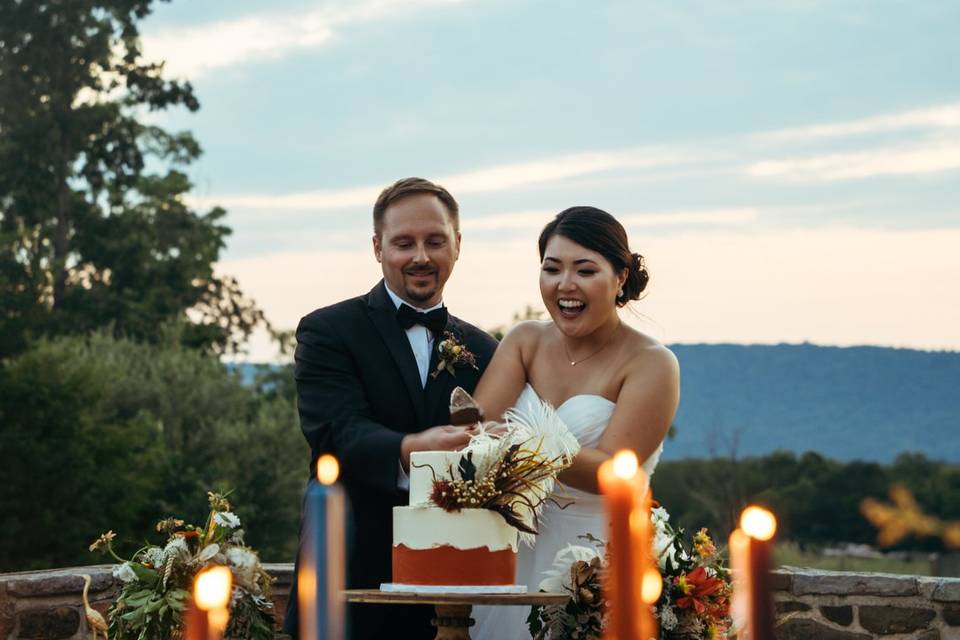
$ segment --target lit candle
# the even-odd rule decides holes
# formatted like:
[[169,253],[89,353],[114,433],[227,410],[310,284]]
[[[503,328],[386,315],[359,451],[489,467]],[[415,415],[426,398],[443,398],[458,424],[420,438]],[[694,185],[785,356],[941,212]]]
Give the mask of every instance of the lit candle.
[[731,566],[734,572],[734,591],[733,614],[744,626],[743,639],[748,640],[773,640],[774,617],[770,579],[772,540],[776,532],[776,519],[772,513],[760,507],[750,506],[741,513],[740,528],[732,533],[730,539],[730,552]]
[[339,474],[339,466],[335,456],[324,454],[317,460],[317,482],[311,482],[306,493],[301,553],[297,581],[300,637],[306,640],[342,640],[345,634],[345,622],[343,594],[345,587],[345,500],[343,490],[335,483]]
[[194,582],[193,605],[188,615],[188,631],[187,635],[190,640],[219,640],[223,637],[229,618],[228,607],[232,591],[232,573],[228,567],[217,565],[206,568],[198,573]]
[[608,638],[619,640],[648,640],[656,635],[656,628],[649,603],[655,603],[659,596],[660,579],[653,562],[649,496],[647,496],[647,477],[640,468],[636,455],[632,451],[622,450],[603,463],[598,470],[598,483],[604,496],[609,524],[608,542],[610,554],[610,561],[605,589],[610,614],[606,633]]

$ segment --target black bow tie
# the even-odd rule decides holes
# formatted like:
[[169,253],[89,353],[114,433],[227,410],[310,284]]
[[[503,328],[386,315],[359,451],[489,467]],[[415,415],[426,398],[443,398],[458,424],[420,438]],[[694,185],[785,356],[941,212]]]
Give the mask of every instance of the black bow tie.
[[397,312],[397,320],[401,327],[406,330],[417,324],[423,325],[435,335],[441,333],[446,326],[448,317],[447,309],[443,307],[426,312],[420,312],[405,304],[401,304]]

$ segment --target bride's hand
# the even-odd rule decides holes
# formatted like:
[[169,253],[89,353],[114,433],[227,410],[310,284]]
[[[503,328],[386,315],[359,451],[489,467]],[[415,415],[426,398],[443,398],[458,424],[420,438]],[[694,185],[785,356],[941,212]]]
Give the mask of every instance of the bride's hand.
[[507,428],[506,424],[498,423],[493,421],[489,421],[483,424],[483,432],[494,437],[501,437],[507,432]]

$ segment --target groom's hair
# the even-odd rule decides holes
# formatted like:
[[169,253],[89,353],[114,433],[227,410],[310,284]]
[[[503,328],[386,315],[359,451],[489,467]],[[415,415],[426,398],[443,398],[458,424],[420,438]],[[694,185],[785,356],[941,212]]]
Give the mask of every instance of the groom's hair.
[[445,188],[426,179],[415,177],[409,177],[397,181],[383,190],[378,197],[373,209],[373,221],[375,234],[379,237],[381,234],[384,215],[390,205],[407,196],[424,193],[435,195],[445,206],[448,212],[455,231],[459,231],[459,209],[456,200]]

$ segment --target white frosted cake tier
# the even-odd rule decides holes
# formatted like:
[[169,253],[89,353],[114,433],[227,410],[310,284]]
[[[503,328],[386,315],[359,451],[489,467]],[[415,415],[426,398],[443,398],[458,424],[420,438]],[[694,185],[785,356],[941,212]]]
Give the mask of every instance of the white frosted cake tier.
[[455,512],[448,512],[436,506],[415,505],[393,508],[393,545],[405,545],[409,549],[421,550],[449,546],[459,549],[474,549],[484,547],[491,551],[510,549],[517,551],[518,530],[509,525],[499,513],[488,509],[465,509]]
[[418,451],[410,454],[410,482],[409,505],[415,505],[429,503],[434,479],[444,479],[449,480],[460,479],[458,468],[462,456],[459,452],[443,451]]

